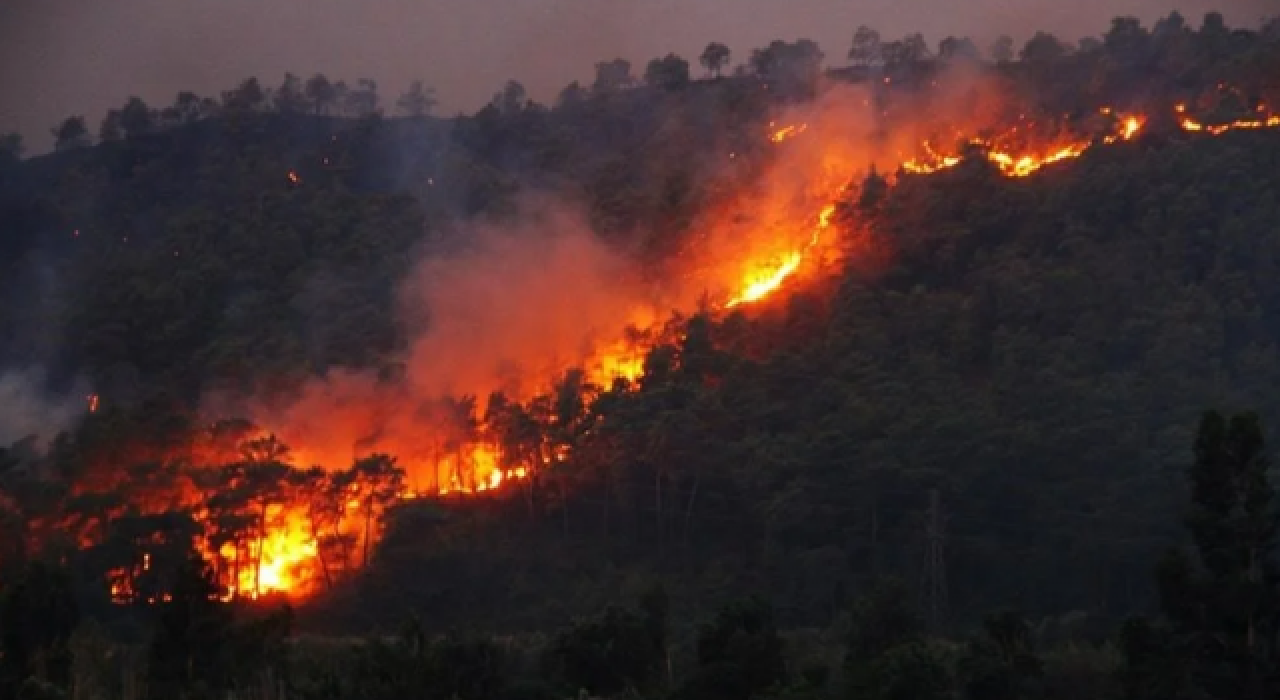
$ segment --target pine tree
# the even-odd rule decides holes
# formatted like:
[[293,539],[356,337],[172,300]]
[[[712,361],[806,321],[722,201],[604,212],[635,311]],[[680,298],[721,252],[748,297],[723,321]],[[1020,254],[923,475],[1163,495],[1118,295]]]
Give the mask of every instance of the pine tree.
[[1168,627],[1164,633],[1139,623],[1131,624],[1123,642],[1129,660],[1126,669],[1132,697],[1144,697],[1139,677],[1186,678],[1182,688],[1167,689],[1178,696],[1246,700],[1280,697],[1280,578],[1275,549],[1278,524],[1274,491],[1269,483],[1265,443],[1259,418],[1253,413],[1233,415],[1229,421],[1214,411],[1203,417],[1195,444],[1195,460],[1189,471],[1192,505],[1186,521],[1195,554],[1175,550],[1162,564],[1158,577],[1162,616]]

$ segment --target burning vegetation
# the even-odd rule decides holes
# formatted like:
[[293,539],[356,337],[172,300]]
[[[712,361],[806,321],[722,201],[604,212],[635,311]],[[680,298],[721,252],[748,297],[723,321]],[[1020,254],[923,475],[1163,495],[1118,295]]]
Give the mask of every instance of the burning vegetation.
[[[508,494],[534,505],[544,489],[565,489],[556,474],[582,436],[600,428],[606,397],[642,387],[653,349],[680,340],[680,323],[656,324],[656,310],[636,304],[627,310],[636,321],[612,331],[616,337],[592,338],[595,350],[569,361],[543,363],[541,378],[524,377],[510,396],[489,377],[481,377],[465,388],[491,390],[483,408],[472,393],[424,401],[421,393],[388,387],[356,376],[334,377],[284,408],[258,408],[255,423],[223,423],[210,427],[196,444],[155,457],[150,467],[129,472],[128,502],[108,503],[107,491],[84,490],[77,498],[100,501],[99,518],[44,523],[45,530],[72,533],[78,544],[110,561],[109,588],[115,602],[163,601],[167,587],[155,572],[168,570],[192,547],[212,566],[225,599],[273,595],[304,596],[334,585],[369,563],[389,509],[409,501]],[[1025,177],[1098,148],[1139,137],[1148,117],[1101,109],[1105,130],[1091,135],[1063,136],[1059,125],[1048,138],[1029,117],[989,136],[969,135],[956,128],[953,149],[924,139],[913,155],[900,161],[893,176],[929,175],[958,165],[969,157],[984,161],[1006,177]],[[769,258],[732,263],[742,275],[708,311],[718,315],[768,301],[799,276],[816,251],[840,238],[842,206],[852,192],[855,172],[804,185],[827,200],[808,217],[796,218],[794,230],[766,243],[784,251]],[[1259,118],[1205,126],[1189,117],[1181,104],[1174,109],[1185,132],[1218,135],[1233,129],[1280,127],[1280,118],[1258,109]],[[812,135],[808,122],[771,126],[767,139],[781,149]],[[600,267],[587,247],[547,259],[554,266]],[[114,522],[112,538],[127,538],[129,547],[103,538],[108,518]],[[438,357],[437,347],[426,341],[425,356]],[[88,411],[98,411],[97,394],[88,397]],[[617,313],[615,304],[596,317]],[[534,282],[522,291],[538,295]],[[429,392],[445,389],[427,381]]]
[[[1019,111],[1015,118],[974,124],[973,110],[955,106],[917,117],[884,102],[897,83],[887,77],[865,92],[840,93],[838,108],[794,107],[755,138],[767,149],[743,189],[711,202],[693,226],[699,232],[682,267],[660,286],[631,278],[626,262],[595,240],[586,223],[552,205],[534,213],[544,231],[512,237],[477,234],[478,249],[427,259],[404,289],[406,317],[419,327],[396,377],[336,369],[291,393],[231,401],[251,420],[210,424],[188,443],[99,455],[101,479],[78,484],[64,516],[34,523],[29,546],[64,535],[106,569],[111,599],[120,603],[164,601],[169,594],[166,577],[193,550],[211,567],[223,599],[310,595],[335,586],[369,564],[391,509],[417,502],[465,498],[522,500],[530,511],[567,500],[566,462],[612,460],[607,449],[583,448],[587,437],[607,429],[611,406],[661,373],[678,370],[691,335],[686,312],[722,317],[768,303],[836,259],[859,255],[867,232],[851,206],[872,176],[891,188],[902,178],[933,175],[969,163],[983,164],[1006,178],[1023,178],[1105,147],[1134,141],[1146,133],[1155,113],[1099,108],[1083,120]],[[1280,117],[1263,104],[1227,121],[1208,121],[1181,104],[1159,110],[1188,137],[1280,127]],[[86,396],[87,412],[98,417],[106,403],[96,393]],[[285,175],[290,187],[305,191],[308,183],[292,168]]]

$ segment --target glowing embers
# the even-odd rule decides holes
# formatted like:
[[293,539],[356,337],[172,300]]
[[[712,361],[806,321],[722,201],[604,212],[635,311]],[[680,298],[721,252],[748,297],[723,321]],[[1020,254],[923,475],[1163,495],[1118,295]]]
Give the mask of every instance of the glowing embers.
[[1253,130],[1273,128],[1280,128],[1280,115],[1270,115],[1265,105],[1260,105],[1254,110],[1258,117],[1251,119],[1237,119],[1230,122],[1207,125],[1186,115],[1186,105],[1180,104],[1175,107],[1180,127],[1185,131],[1191,133],[1204,132],[1215,136],[1234,130]]

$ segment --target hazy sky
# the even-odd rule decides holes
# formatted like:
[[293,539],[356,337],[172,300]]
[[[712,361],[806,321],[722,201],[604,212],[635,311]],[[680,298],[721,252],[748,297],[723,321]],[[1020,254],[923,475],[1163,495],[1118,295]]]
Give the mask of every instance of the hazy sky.
[[589,78],[595,61],[621,56],[637,64],[674,50],[693,61],[708,41],[718,40],[732,47],[734,64],[771,39],[811,38],[821,43],[830,63],[842,61],[856,25],[869,24],[890,37],[921,30],[932,43],[946,34],[970,35],[984,45],[1001,32],[1023,41],[1034,29],[1048,29],[1066,40],[1103,32],[1114,15],[1138,15],[1146,24],[1176,8],[1197,25],[1205,12],[1216,8],[1235,26],[1256,26],[1262,17],[1280,13],[1280,0],[0,0],[0,131],[21,130],[33,151],[49,147],[49,127],[70,114],[86,114],[93,130],[104,111],[133,93],[156,105],[168,104],[180,89],[213,96],[252,74],[275,86],[286,70],[306,76],[318,71],[353,83],[359,76],[377,79],[384,98],[393,98],[415,77],[437,87],[444,113],[476,109],[508,79],[520,79],[537,99],[548,100],[570,80]]

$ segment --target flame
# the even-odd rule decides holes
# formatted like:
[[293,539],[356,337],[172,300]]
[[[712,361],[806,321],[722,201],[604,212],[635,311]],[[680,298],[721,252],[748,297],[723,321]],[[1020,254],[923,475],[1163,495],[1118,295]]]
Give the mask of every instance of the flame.
[[[808,129],[808,125],[804,123],[797,125],[790,125],[776,130],[770,136],[770,140],[774,143],[781,143],[786,140],[803,133]],[[771,122],[771,127],[774,126]]]
[[98,394],[90,394],[86,397],[87,403],[87,409],[89,413],[96,413],[98,409],[100,400]]
[[[1040,148],[1031,148],[1020,152],[1002,144],[1018,140],[1019,127],[1014,127],[1004,133],[992,138],[971,137],[963,141],[966,146],[977,151],[1003,174],[1010,177],[1026,177],[1047,166],[1080,156],[1094,145],[1094,140],[1078,138]],[[957,165],[964,159],[960,154],[940,154],[928,140],[922,144],[923,155],[906,160],[899,165],[904,171],[914,174],[931,174]],[[1131,140],[1140,133],[1146,121],[1143,117],[1130,115],[1119,119],[1115,131],[1102,137],[1102,143],[1107,144]],[[1099,111],[1105,115],[1115,114],[1112,109],[1104,107]]]
[[300,184],[300,178],[296,172],[291,169],[287,174],[287,178],[291,184],[297,185]]
[[1189,132],[1206,132],[1216,136],[1234,130],[1252,130],[1272,128],[1280,128],[1280,115],[1272,115],[1261,119],[1245,120],[1237,120],[1222,124],[1206,125],[1189,117],[1184,117],[1179,124],[1183,130]]
[[806,246],[802,249],[788,252],[778,266],[760,268],[749,273],[743,281],[743,291],[726,303],[725,308],[732,308],[739,305],[759,301],[775,291],[798,269],[808,251],[818,245],[822,234],[831,224],[831,220],[836,211],[836,204],[828,204],[819,214],[817,223]]

